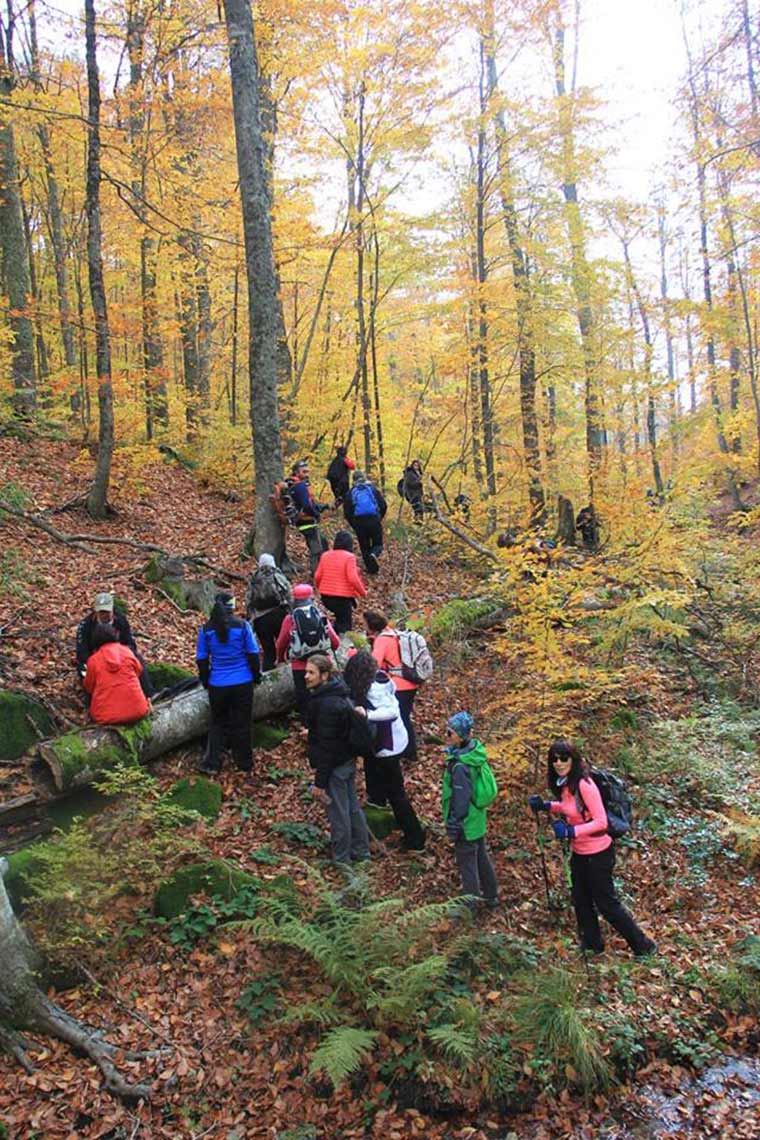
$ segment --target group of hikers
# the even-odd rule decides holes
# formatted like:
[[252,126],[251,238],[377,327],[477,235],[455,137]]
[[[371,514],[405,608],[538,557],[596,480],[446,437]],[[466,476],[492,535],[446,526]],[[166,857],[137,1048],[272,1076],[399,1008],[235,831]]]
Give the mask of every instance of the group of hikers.
[[[333,860],[344,868],[370,858],[370,831],[356,791],[356,760],[363,758],[367,805],[389,810],[401,831],[405,850],[423,851],[427,835],[406,792],[403,766],[418,760],[413,708],[418,689],[432,673],[432,660],[421,635],[397,629],[379,609],[362,611],[368,649],[350,648],[341,676],[335,656],[343,635],[352,628],[354,607],[367,595],[348,530],[338,530],[330,550],[319,531],[319,504],[314,504],[308,484],[308,464],[296,463],[290,493],[304,514],[314,505],[313,527],[303,522],[314,582],[291,584],[270,553],[261,554],[247,590],[245,618],[236,615],[236,599],[229,591],[218,591],[209,618],[199,629],[196,648],[197,675],[208,694],[211,721],[200,767],[207,775],[220,772],[224,750],[228,748],[239,771],[252,772],[252,693],[265,672],[286,661],[291,667],[298,714],[307,737],[308,760],[313,772],[310,793],[324,804],[329,825]],[[613,880],[615,847],[602,794],[579,751],[566,741],[554,741],[548,752],[547,784],[552,798],[529,797],[531,811],[551,813],[555,838],[569,843],[572,895],[581,945],[590,954],[603,951],[599,914],[620,933],[638,957],[657,949],[618,899]],[[441,789],[443,823],[453,848],[466,907],[473,909],[498,907],[498,882],[486,840],[488,809],[498,791],[483,744],[475,737],[473,716],[463,709],[449,717]],[[115,611],[113,595],[102,591],[77,629],[77,664],[93,720],[99,723],[128,723],[148,714],[153,687],[125,616]],[[382,520],[386,507],[382,496],[339,448],[344,471],[332,470],[331,487],[359,541],[365,568],[376,574],[383,543]],[[361,506],[369,494],[378,506],[374,515]]]

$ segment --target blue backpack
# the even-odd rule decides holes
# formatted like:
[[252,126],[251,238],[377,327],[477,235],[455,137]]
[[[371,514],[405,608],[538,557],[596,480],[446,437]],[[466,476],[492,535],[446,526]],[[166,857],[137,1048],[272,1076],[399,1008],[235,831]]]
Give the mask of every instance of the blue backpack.
[[356,517],[379,516],[379,510],[375,496],[372,487],[368,484],[358,484],[351,490],[351,497],[354,509],[354,514]]

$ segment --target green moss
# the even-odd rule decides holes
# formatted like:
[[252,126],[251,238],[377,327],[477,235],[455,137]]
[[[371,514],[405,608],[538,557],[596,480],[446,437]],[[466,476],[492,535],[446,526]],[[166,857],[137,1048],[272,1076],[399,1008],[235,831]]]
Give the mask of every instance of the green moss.
[[63,735],[50,742],[50,749],[56,758],[60,771],[60,790],[65,791],[75,785],[76,779],[83,770],[87,769],[96,774],[113,769],[117,764],[136,759],[135,742],[143,731],[138,728],[147,718],[143,720],[130,728],[116,730],[124,741],[125,747],[120,747],[117,743],[105,742],[96,749],[88,749],[82,737],[81,731],[76,730]]
[[390,833],[398,827],[392,811],[388,808],[371,805],[364,805],[364,811],[369,830],[376,839],[381,840],[387,837]]
[[429,627],[430,635],[433,640],[441,642],[461,636],[467,633],[476,621],[498,608],[498,603],[491,599],[485,598],[463,599],[452,599],[430,617]]
[[130,725],[117,727],[115,730],[123,742],[127,752],[127,759],[135,762],[139,761],[143,746],[150,738],[152,731],[152,722],[150,716],[146,716]]
[[193,672],[181,666],[164,662],[156,662],[149,665],[149,672],[150,678],[156,690],[160,690],[184,680],[189,679],[195,676]]
[[184,585],[182,581],[168,578],[163,578],[160,583],[160,588],[183,612],[187,612],[188,608],[186,600]]
[[4,881],[8,896],[13,907],[18,910],[28,893],[28,880],[33,876],[40,866],[40,850],[44,844],[37,843],[6,857],[9,865]]
[[146,582],[153,584],[161,581],[162,575],[159,563],[159,558],[158,554],[153,554],[143,569],[143,574]]
[[233,864],[220,860],[210,860],[205,862],[193,864],[180,869],[158,888],[154,901],[154,911],[160,917],[172,920],[186,910],[192,897],[202,895],[229,900],[245,886],[259,887],[260,881]]
[[18,758],[40,738],[53,736],[56,727],[46,709],[35,701],[24,694],[0,690],[0,724],[2,728],[0,735],[0,762],[9,762]]
[[195,811],[205,819],[211,821],[216,820],[221,810],[223,795],[221,787],[216,783],[201,776],[186,778],[178,781],[169,788],[163,799],[167,802],[184,809]]
[[289,734],[288,729],[282,725],[264,721],[254,722],[252,737],[253,747],[268,751],[277,747]]

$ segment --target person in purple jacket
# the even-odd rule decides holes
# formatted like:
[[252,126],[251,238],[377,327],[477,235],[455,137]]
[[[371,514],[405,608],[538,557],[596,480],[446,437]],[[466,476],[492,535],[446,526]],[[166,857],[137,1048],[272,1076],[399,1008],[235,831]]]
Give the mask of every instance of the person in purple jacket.
[[549,747],[547,783],[555,798],[547,801],[536,795],[530,797],[528,802],[533,812],[546,811],[561,817],[554,822],[553,829],[557,840],[570,840],[571,860],[572,897],[582,949],[593,954],[603,953],[604,943],[598,920],[599,913],[625,939],[636,957],[645,957],[657,951],[654,941],[645,935],[618,898],[613,881],[615,854],[614,842],[607,832],[607,815],[599,789],[589,774],[579,750],[567,741],[557,740]]
[[253,686],[261,680],[260,655],[259,646],[249,622],[234,616],[235,599],[230,593],[217,593],[209,619],[199,631],[196,654],[196,661],[201,682],[208,692],[211,718],[206,748],[200,771],[207,773],[218,773],[221,768],[221,751],[228,740],[237,768],[248,773],[252,770],[251,722],[253,698]]

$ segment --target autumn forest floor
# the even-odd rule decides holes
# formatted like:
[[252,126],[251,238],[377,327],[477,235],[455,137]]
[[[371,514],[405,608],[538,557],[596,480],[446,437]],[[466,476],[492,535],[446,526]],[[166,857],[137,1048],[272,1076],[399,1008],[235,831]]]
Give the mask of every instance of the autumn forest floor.
[[[502,793],[489,815],[489,830],[503,903],[479,931],[533,946],[544,964],[574,970],[585,993],[612,1016],[634,1007],[641,1034],[630,1046],[630,1079],[619,1065],[618,1084],[603,1094],[583,1098],[568,1073],[565,1087],[526,1076],[528,1110],[508,1114],[474,1103],[444,1113],[404,1098],[402,1082],[386,1087],[378,1063],[367,1063],[361,1080],[333,1093],[307,1071],[315,1034],[285,1032],[267,1017],[254,1027],[236,1004],[247,984],[277,968],[301,997],[324,985],[295,954],[259,944],[237,925],[183,948],[171,944],[164,929],[147,926],[140,936],[103,947],[90,966],[96,979],[56,995],[61,1004],[130,1049],[171,1042],[171,1053],[126,1067],[136,1078],[153,1077],[152,1102],[130,1109],[109,1099],[97,1071],[56,1041],[40,1040],[31,1077],[0,1056],[0,1119],[12,1137],[153,1138],[393,1138],[609,1137],[661,1134],[640,1124],[689,1080],[694,1068],[724,1054],[752,1056],[758,1046],[757,1021],[739,1007],[718,1009],[703,980],[729,956],[737,941],[758,929],[756,874],[711,832],[711,815],[693,788],[660,808],[622,849],[617,871],[627,902],[659,947],[658,957],[635,964],[618,938],[609,937],[605,955],[586,969],[579,966],[569,908],[548,909],[533,819],[525,805],[526,795],[543,788],[543,749],[515,761],[514,722],[520,657],[506,627],[435,648],[436,676],[420,693],[414,710],[422,759],[406,772],[407,788],[420,816],[431,825],[424,855],[405,855],[392,835],[373,861],[368,878],[375,898],[402,894],[413,904],[445,900],[457,892],[457,871],[439,821],[440,737],[449,713],[464,706],[475,712],[480,736],[498,759]],[[181,613],[140,575],[147,556],[127,546],[103,546],[88,554],[6,517],[1,523],[0,684],[36,692],[70,722],[85,721],[71,660],[75,628],[95,592],[106,587],[128,601],[132,627],[145,657],[192,667],[199,615]],[[184,554],[201,552],[209,562],[247,576],[253,563],[239,558],[250,519],[250,501],[232,501],[175,464],[118,462],[111,498],[117,517],[96,526],[78,508],[49,518],[62,532],[128,537]],[[216,823],[197,825],[197,835],[213,853],[265,878],[287,870],[300,890],[312,890],[306,867],[321,860],[272,829],[276,823],[303,821],[324,830],[323,809],[304,795],[305,739],[292,724],[289,735],[269,752],[259,752],[253,779],[227,769],[221,777],[224,805]],[[484,592],[486,571],[431,529],[390,539],[378,580],[369,582],[371,607],[385,609],[403,587],[411,612],[427,617],[451,599]],[[637,746],[638,725],[686,717],[696,696],[686,675],[675,680],[662,663],[633,648],[617,688],[583,712],[598,764]],[[0,484],[22,486],[29,510],[53,509],[83,492],[89,467],[67,443],[2,441]],[[669,1136],[760,1136],[751,1097],[728,1097],[700,1089]],[[195,770],[200,755],[197,742],[166,756],[153,770],[163,786]],[[567,896],[561,855],[547,840],[546,855],[553,902]],[[497,971],[480,982],[482,1002],[497,1001],[504,982]],[[541,722],[543,695],[536,688],[531,723]],[[252,858],[262,847],[280,858],[272,866]],[[688,841],[702,826],[708,853]],[[21,772],[15,772],[14,794],[25,789]],[[559,704],[546,717],[556,731]]]

